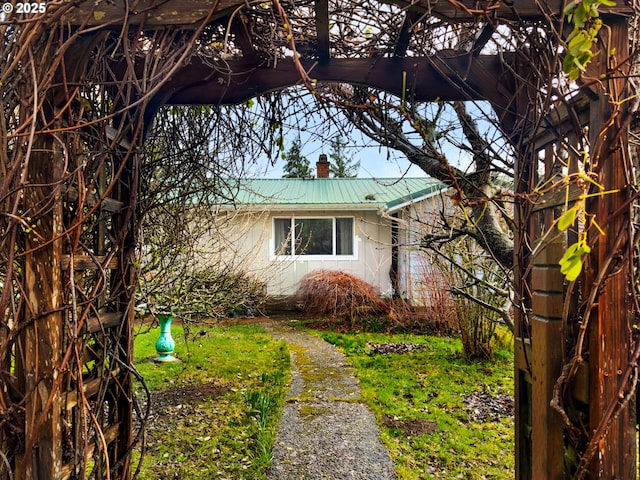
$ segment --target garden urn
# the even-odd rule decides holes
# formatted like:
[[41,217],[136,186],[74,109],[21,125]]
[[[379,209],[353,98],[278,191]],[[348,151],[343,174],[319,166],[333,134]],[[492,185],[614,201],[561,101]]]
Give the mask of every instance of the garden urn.
[[158,356],[154,358],[154,362],[171,362],[179,360],[171,355],[175,348],[175,343],[171,335],[171,323],[173,318],[171,313],[161,313],[157,315],[160,325],[160,335],[155,345]]

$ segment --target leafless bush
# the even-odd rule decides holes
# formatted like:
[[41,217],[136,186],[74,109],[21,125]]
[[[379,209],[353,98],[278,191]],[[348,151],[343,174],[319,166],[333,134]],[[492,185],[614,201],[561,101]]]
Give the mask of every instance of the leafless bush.
[[177,294],[176,309],[179,316],[184,319],[190,319],[210,317],[217,318],[241,315],[257,315],[267,299],[265,284],[247,273],[222,270],[212,267],[193,272],[185,278]]
[[303,311],[310,314],[327,315],[338,318],[347,318],[353,324],[368,316],[389,313],[389,304],[383,300],[374,286],[351,274],[343,271],[316,270],[303,277],[298,288],[297,295],[302,305]]
[[452,335],[459,331],[455,315],[455,300],[449,289],[445,279],[437,267],[425,260],[417,264],[420,271],[420,280],[411,302],[400,299],[394,300],[392,309],[389,316],[395,325],[395,329],[440,335]]
[[488,257],[484,251],[470,240],[464,239],[449,247],[448,258],[456,258],[458,265],[453,266],[448,262],[439,262],[439,267],[453,297],[452,308],[453,315],[458,327],[465,356],[470,359],[490,359],[493,354],[493,345],[496,329],[501,320],[501,312],[504,307],[505,299],[496,288],[496,277],[497,265]]
[[[144,289],[145,283],[142,284],[141,309],[153,315],[166,311],[170,311],[183,322],[189,322],[209,318],[223,318],[239,316],[253,316],[261,314],[262,310],[267,299],[266,284],[248,273],[240,271],[223,270],[214,265],[196,271],[186,272],[174,283],[163,288],[156,288],[152,294],[145,294]],[[164,276],[160,274],[157,280],[163,280]],[[151,279],[146,285],[150,284],[157,279]]]

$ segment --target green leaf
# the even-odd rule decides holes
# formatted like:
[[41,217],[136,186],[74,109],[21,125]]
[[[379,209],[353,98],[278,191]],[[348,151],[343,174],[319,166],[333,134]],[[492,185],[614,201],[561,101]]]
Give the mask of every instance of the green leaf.
[[589,36],[586,31],[580,31],[569,41],[568,46],[569,53],[574,56],[577,56],[591,49],[592,44],[592,40]]
[[579,29],[583,27],[590,17],[590,7],[583,2],[577,6],[573,13],[572,17],[572,21],[574,25],[574,27]]
[[561,272],[569,282],[577,279],[582,270],[582,257],[590,252],[591,250],[584,240],[581,240],[568,247],[563,256],[558,263],[561,267]]
[[[576,1],[574,0],[567,4],[564,10],[565,15],[569,16],[572,15],[576,7]],[[571,18],[569,18],[569,21],[571,21]]]
[[558,221],[557,226],[560,231],[564,231],[570,226],[574,225],[578,210],[578,206],[575,207],[568,210],[560,217]]
[[598,34],[601,28],[603,23],[601,19],[597,19],[590,28],[589,30],[589,34],[592,38],[592,41],[595,41],[596,37]]
[[569,262],[561,269],[561,273],[566,277],[567,281],[575,281],[579,276],[582,270],[582,261],[579,259]]
[[[563,65],[563,69],[568,76],[570,80],[574,81],[576,80],[580,77],[582,70],[574,65],[573,64],[573,57],[571,57],[570,65],[568,67],[564,62]],[[566,59],[568,57],[565,57],[565,61]]]

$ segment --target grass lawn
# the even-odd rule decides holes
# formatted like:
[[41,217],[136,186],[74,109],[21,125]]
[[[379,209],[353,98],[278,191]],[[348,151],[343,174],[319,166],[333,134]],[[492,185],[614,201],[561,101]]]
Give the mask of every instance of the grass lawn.
[[[513,374],[513,358],[511,345],[503,345],[498,349],[494,362],[470,363],[463,358],[459,339],[425,336],[372,334],[364,333],[340,333],[325,331],[317,333],[341,349],[355,368],[361,384],[363,396],[374,412],[381,428],[383,440],[389,449],[400,480],[441,478],[452,479],[512,479],[514,475],[513,419],[508,413],[512,410]],[[371,354],[371,344],[381,344],[387,342],[425,343],[424,350],[393,354]]]
[[186,336],[181,326],[172,326],[172,333],[176,346],[174,355],[181,359],[181,363],[154,364],[147,359],[155,355],[155,343],[159,335],[159,328],[141,330],[135,340],[135,361],[137,369],[144,377],[152,393],[154,407],[147,428],[147,449],[139,476],[141,480],[178,478],[183,479],[244,479],[257,480],[265,478],[280,411],[289,378],[289,353],[285,343],[273,339],[262,328],[252,325],[221,326],[217,325],[202,325],[192,329],[193,333]]
[[[426,336],[312,331],[340,348],[354,367],[360,380],[363,396],[377,417],[383,440],[389,448],[399,480],[430,479],[513,479],[513,419],[508,414],[513,387],[513,355],[508,341],[498,349],[494,362],[470,363],[463,358],[459,339]],[[155,356],[154,346],[159,334],[159,328],[137,334],[135,345],[136,366],[145,378],[152,392],[155,407],[148,425],[148,445],[139,478],[143,480],[174,478],[197,480],[202,479],[264,479],[281,407],[289,380],[289,353],[285,344],[273,339],[260,327],[253,325],[222,326],[218,324],[193,327],[186,340],[181,326],[174,326],[172,332],[176,345],[175,354],[183,363],[157,365],[148,361],[148,357]],[[425,347],[407,353],[373,354],[371,344],[418,343]]]

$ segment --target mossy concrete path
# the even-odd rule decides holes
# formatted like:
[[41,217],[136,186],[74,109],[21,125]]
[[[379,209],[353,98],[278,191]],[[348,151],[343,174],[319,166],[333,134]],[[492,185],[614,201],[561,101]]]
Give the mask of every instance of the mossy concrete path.
[[293,329],[272,319],[261,323],[271,335],[286,342],[291,352],[292,381],[285,405],[274,448],[272,465],[267,476],[268,480],[316,480],[325,479],[348,480],[386,480],[396,478],[388,452],[379,437],[379,431],[373,415],[361,398],[358,382],[342,354],[333,346],[319,338]]

